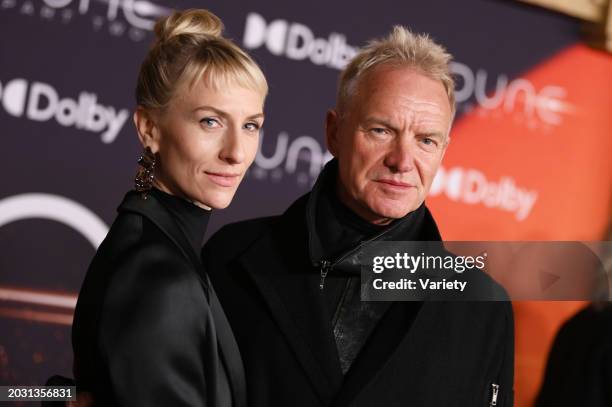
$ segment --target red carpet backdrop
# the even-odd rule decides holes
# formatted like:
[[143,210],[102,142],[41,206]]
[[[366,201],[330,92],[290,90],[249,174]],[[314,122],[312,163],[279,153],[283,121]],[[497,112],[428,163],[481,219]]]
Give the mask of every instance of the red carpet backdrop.
[[[295,198],[307,192],[329,155],[322,140],[325,111],[334,105],[337,73],[366,40],[386,34],[397,23],[428,33],[455,55],[453,70],[457,78],[458,115],[451,133],[451,144],[427,201],[446,240],[602,240],[610,222],[612,167],[612,55],[589,48],[581,42],[580,23],[573,18],[517,2],[481,0],[390,1],[300,2],[273,1],[65,0],[0,0],[0,270],[0,384],[41,384],[53,373],[71,376],[70,324],[77,294],[89,262],[114,217],[117,204],[131,186],[140,150],[131,119],[138,67],[153,37],[151,30],[154,20],[178,8],[208,8],[224,20],[227,34],[255,56],[269,79],[270,89],[261,149],[232,206],[212,216],[210,233],[229,222],[282,212]],[[516,303],[516,406],[530,406],[541,380],[547,352],[559,324],[582,305],[578,303]]]

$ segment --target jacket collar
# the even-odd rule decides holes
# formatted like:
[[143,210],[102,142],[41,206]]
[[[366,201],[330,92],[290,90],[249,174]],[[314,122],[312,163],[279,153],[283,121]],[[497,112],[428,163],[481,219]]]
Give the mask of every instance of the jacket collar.
[[325,190],[325,186],[336,179],[338,171],[338,164],[336,159],[332,159],[325,166],[316,181],[306,203],[306,222],[308,234],[308,247],[311,264],[315,267],[321,268],[325,267],[328,271],[335,270],[345,271],[355,274],[360,272],[360,252],[374,243],[386,241],[417,241],[441,241],[441,236],[432,215],[423,203],[414,211],[395,221],[388,227],[359,245],[346,251],[335,259],[325,259],[322,254],[321,241],[317,233],[316,222],[317,204]]
[[158,228],[173,242],[187,260],[194,264],[196,270],[202,270],[201,262],[197,254],[190,249],[192,246],[185,235],[180,229],[176,222],[160,202],[151,194],[134,191],[129,191],[118,208],[118,212],[130,212],[139,214],[143,216],[153,223]]

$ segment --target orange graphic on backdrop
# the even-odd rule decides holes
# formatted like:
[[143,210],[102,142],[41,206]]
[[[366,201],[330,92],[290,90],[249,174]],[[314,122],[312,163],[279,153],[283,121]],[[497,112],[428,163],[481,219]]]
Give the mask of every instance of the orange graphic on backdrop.
[[[451,134],[451,144],[444,160],[441,178],[434,184],[428,204],[438,221],[444,240],[602,240],[610,222],[612,171],[612,56],[580,45],[576,45],[561,52],[523,75],[519,81],[510,80],[498,106],[491,108],[478,106],[458,120]],[[582,302],[558,302],[554,303],[518,302],[514,304],[516,331],[515,406],[531,406],[541,383],[548,351],[560,324],[583,306]]]

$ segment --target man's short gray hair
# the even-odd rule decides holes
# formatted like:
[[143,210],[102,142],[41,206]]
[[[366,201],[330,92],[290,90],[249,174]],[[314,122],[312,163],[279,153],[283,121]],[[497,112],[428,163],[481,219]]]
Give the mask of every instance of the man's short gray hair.
[[435,80],[439,80],[445,88],[451,108],[452,116],[455,111],[454,81],[449,66],[452,56],[444,47],[435,42],[426,34],[415,34],[405,27],[401,26],[395,26],[390,34],[385,38],[372,40],[356,55],[342,72],[340,76],[337,98],[337,107],[340,113],[345,108],[356,87],[359,78],[377,66],[384,64],[400,67],[410,67]]

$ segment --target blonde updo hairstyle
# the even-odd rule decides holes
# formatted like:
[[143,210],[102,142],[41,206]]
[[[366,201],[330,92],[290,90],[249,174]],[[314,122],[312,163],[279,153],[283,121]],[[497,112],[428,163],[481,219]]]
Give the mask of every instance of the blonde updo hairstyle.
[[252,58],[230,40],[222,36],[223,24],[217,16],[206,10],[200,8],[176,12],[158,21],[154,28],[156,39],[153,43],[141,66],[135,91],[137,104],[148,110],[163,110],[168,104],[175,93],[185,85],[192,86],[201,79],[205,80],[207,84],[215,89],[220,89],[229,84],[234,84],[260,92],[266,98],[268,87],[264,74]]

